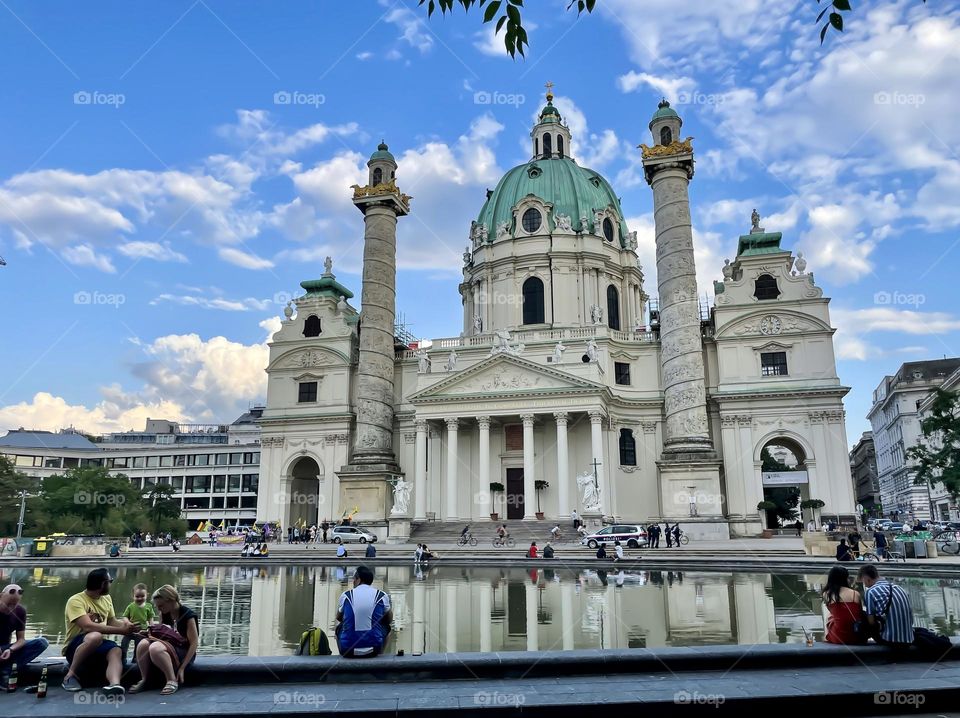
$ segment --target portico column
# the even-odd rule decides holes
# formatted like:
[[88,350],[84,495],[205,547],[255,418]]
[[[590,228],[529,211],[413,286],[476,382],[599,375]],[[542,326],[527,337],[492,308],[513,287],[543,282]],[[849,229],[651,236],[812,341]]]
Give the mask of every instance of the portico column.
[[446,418],[448,444],[447,451],[446,494],[446,520],[457,518],[457,504],[456,500],[458,457],[458,418]]
[[414,513],[415,519],[420,521],[425,520],[426,498],[426,460],[428,424],[426,420],[420,419],[415,421],[416,433],[415,456],[416,467],[415,472],[415,482],[414,493],[415,509]]
[[524,476],[524,519],[535,519],[535,473],[534,433],[533,431],[535,415],[531,414],[525,414],[520,416],[523,422],[523,454]]
[[601,491],[600,498],[601,510],[609,514],[613,514],[613,508],[609,504],[609,497],[606,490],[604,456],[602,434],[602,423],[604,418],[602,412],[592,410],[589,414],[591,425],[591,445],[592,449],[591,466],[595,459],[598,463],[596,470],[597,483]]
[[490,446],[490,416],[478,416],[477,420],[479,427],[479,474],[480,484],[478,494],[481,498],[481,503],[479,514],[481,518],[492,512],[489,488],[490,479],[489,472]]
[[574,615],[573,606],[573,597],[574,589],[572,581],[568,580],[563,580],[560,585],[561,595],[561,626],[563,631],[562,638],[562,644],[563,650],[572,650],[574,647],[574,626],[577,625],[579,617]]
[[484,581],[480,585],[480,652],[487,653],[491,651],[492,623],[491,613],[492,603],[492,588],[489,582]]
[[564,412],[554,412],[556,422],[557,434],[558,511],[559,517],[565,517],[570,513],[568,494],[569,475],[567,434],[568,414]]
[[425,653],[425,638],[426,592],[424,580],[415,580],[413,584],[413,624],[412,651],[416,656]]

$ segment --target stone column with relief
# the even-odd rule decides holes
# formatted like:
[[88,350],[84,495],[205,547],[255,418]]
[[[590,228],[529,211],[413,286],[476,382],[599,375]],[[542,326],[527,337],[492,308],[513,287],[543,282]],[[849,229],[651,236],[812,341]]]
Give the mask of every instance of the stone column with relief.
[[[664,397],[663,448],[658,468],[663,519],[686,520],[691,538],[729,538],[729,527],[723,516],[720,480],[720,464],[711,438],[707,412],[703,350],[688,186],[694,174],[692,138],[680,139],[681,118],[664,99],[649,124],[654,146],[640,145],[645,176],[653,191],[659,302],[660,360]],[[689,502],[690,487],[716,497],[709,513],[691,524]]]
[[[355,520],[383,520],[389,515],[393,502],[393,486],[402,476],[393,448],[394,394],[394,336],[396,281],[396,230],[398,217],[408,214],[410,197],[401,193],[395,179],[397,163],[385,144],[381,144],[368,162],[369,177],[367,186],[354,185],[353,203],[364,214],[364,237],[359,360],[357,372],[356,424],[350,461],[338,471],[341,484],[341,505],[351,509],[356,507]],[[390,536],[409,535],[409,518],[393,516],[391,520]]]

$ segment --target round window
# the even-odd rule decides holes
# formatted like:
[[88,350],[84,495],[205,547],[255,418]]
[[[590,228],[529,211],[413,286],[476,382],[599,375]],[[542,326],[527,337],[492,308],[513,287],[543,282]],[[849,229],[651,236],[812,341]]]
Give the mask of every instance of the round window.
[[524,213],[522,217],[522,226],[525,232],[530,233],[534,233],[539,229],[542,223],[542,217],[540,211],[534,208],[529,208]]
[[612,242],[614,239],[614,227],[612,222],[609,218],[605,218],[602,224],[604,237],[607,239],[605,240]]

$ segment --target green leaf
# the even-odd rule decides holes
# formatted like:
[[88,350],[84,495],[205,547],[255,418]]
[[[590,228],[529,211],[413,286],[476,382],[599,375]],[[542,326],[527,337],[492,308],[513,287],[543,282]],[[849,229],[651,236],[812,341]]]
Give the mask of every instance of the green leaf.
[[498,11],[502,3],[501,0],[496,0],[496,1],[487,6],[484,16],[483,22],[486,23],[491,21],[494,17]]
[[514,6],[508,5],[506,9],[511,22],[518,26],[522,25],[521,24],[521,18],[520,11]]
[[596,0],[586,0],[586,6],[587,12],[592,13],[595,6]]
[[833,0],[833,6],[841,11],[851,11],[851,6],[849,0]]
[[518,6],[523,6],[523,0],[509,0],[510,4],[512,4]]
[[837,13],[831,13],[828,18],[830,23],[835,29],[842,32],[843,30],[843,19],[841,15]]
[[829,5],[823,9],[818,15],[816,21],[818,24],[823,17],[830,9]]
[[825,36],[828,30],[829,26],[829,25],[825,24],[821,30],[820,37],[821,45],[823,44]]
[[498,20],[495,31],[495,34],[499,34],[500,31],[503,25],[506,21],[508,16],[504,15]]

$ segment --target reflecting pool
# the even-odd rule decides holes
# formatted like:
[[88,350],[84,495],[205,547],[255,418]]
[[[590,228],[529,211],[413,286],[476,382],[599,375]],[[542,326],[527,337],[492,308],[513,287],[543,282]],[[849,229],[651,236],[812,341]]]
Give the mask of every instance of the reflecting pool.
[[[805,630],[821,641],[824,631],[824,616],[820,592],[826,575],[629,570],[517,569],[443,567],[378,566],[374,584],[391,594],[395,617],[389,652],[403,649],[407,655],[435,652],[549,650],[802,642]],[[142,582],[152,590],[166,582],[179,588],[184,603],[200,616],[201,654],[278,655],[293,653],[305,628],[322,625],[332,638],[338,597],[348,587],[356,564],[332,566],[119,567],[111,592],[119,614],[129,602],[133,585]],[[83,589],[87,569],[0,569],[0,585],[18,581],[25,589],[24,602],[29,612],[27,638],[43,634],[59,649],[64,637],[64,605],[69,596]],[[918,625],[927,625],[951,636],[960,632],[960,580],[907,578],[897,580],[910,594]]]

